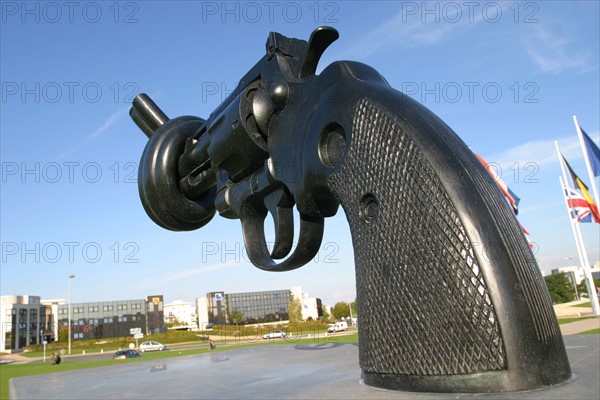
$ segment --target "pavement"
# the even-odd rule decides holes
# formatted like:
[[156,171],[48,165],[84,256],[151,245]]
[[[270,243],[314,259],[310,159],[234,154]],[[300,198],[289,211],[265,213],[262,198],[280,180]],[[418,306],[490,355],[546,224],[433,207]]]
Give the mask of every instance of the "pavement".
[[382,400],[483,398],[492,399],[598,400],[600,391],[600,335],[569,335],[564,338],[573,374],[570,380],[562,384],[530,391],[494,394],[475,394],[417,393],[385,390],[367,386],[362,382],[360,368],[358,364],[358,344],[329,343],[276,345],[269,345],[231,350],[226,350],[168,359],[133,362],[118,362],[110,366],[84,370],[68,371],[10,379],[10,391],[12,400],[31,399],[85,399],[108,398],[131,399],[320,399],[367,399]]
[[[600,317],[595,317],[581,320],[566,324],[560,325],[560,328],[563,335],[574,335],[594,329],[600,328]],[[44,359],[41,357],[26,357],[17,353],[12,354],[2,353],[0,355],[0,364],[15,363],[23,363],[38,362]],[[68,356],[69,355],[62,356],[64,360],[73,357],[85,357],[86,355],[79,354]],[[88,355],[99,354],[97,353],[89,353]],[[49,360],[49,354],[46,359]]]
[[584,319],[582,320],[560,325],[561,333],[564,335],[572,335],[577,334],[588,331],[594,329],[600,329],[600,317],[594,317],[592,318]]
[[553,306],[555,313],[558,318],[572,317],[576,317],[593,316],[593,311],[591,305],[588,307],[581,307],[585,303],[589,303],[589,300],[583,299],[585,300],[578,300],[566,303],[558,304]]

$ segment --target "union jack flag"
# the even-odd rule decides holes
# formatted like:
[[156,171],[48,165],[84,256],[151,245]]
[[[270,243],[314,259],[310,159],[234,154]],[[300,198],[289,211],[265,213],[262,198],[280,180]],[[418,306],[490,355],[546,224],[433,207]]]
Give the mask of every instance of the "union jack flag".
[[571,214],[571,218],[575,219],[579,222],[584,223],[589,223],[591,222],[600,223],[600,220],[596,216],[598,212],[592,208],[596,205],[595,204],[591,205],[580,193],[573,189],[569,187],[564,187],[565,195],[567,198],[569,208]]

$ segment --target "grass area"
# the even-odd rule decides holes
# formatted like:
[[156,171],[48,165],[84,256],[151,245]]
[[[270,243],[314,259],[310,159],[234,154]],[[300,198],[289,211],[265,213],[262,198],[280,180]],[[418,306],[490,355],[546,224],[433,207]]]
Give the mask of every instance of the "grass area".
[[600,328],[595,328],[597,329],[588,330],[590,331],[581,332],[580,334],[600,334]]
[[[210,336],[214,342],[231,341],[235,339],[240,342],[247,341],[249,337],[260,341],[262,335],[274,330],[283,330],[292,335],[309,333],[323,335],[329,325],[321,321],[304,321],[306,322],[291,323],[287,322],[273,325],[217,325],[212,330],[198,331],[186,331],[170,330],[164,333],[148,335],[138,341],[141,342],[149,340],[157,341],[169,345],[180,343],[207,343],[205,337]],[[94,352],[106,352],[115,351],[119,348],[127,348],[133,341],[131,335],[122,337],[110,338],[101,340],[97,339],[73,340],[72,345],[72,354],[80,354],[84,351],[88,354]],[[66,351],[66,336],[59,341],[49,343],[46,348],[47,353]],[[28,346],[28,352],[22,355],[33,357],[41,357],[43,353],[42,344]]]
[[[72,340],[72,354],[81,354],[85,350],[87,354],[94,351],[99,352],[102,350],[107,351],[115,351],[119,348],[127,348],[133,341],[130,335],[125,337],[110,338],[99,340],[100,339]],[[139,340],[140,343],[144,341],[151,340],[157,341],[168,344],[190,342],[207,343],[201,337],[213,335],[212,331],[201,332],[183,331],[170,331],[166,333],[149,335]],[[47,353],[65,351],[67,346],[66,339],[60,341],[52,342],[47,345]],[[28,347],[29,352],[22,354],[26,356],[31,353],[36,354],[35,357],[42,355],[43,351],[42,345],[32,345]]]
[[573,307],[590,308],[591,306],[591,302],[586,302],[584,303],[578,304],[573,306]]
[[575,317],[571,318],[559,318],[558,321],[559,325],[565,324],[582,320],[593,318],[594,317]]
[[[241,330],[228,329],[230,330],[200,332],[178,331],[171,331],[167,333],[149,335],[138,341],[141,342],[151,340],[166,344],[168,348],[172,348],[185,344],[208,344],[204,337],[210,337],[216,344],[223,343],[234,343],[241,344],[258,343],[263,341],[262,334],[269,332],[271,330],[256,333],[251,330]],[[120,349],[125,349],[129,348],[129,344],[135,342],[129,337],[105,340],[104,343],[98,343],[97,340],[73,341],[71,355],[91,354],[108,353],[113,353]],[[49,357],[52,352],[59,352],[64,355],[66,352],[66,342],[57,342],[48,344],[45,356]],[[28,347],[27,351],[19,355],[31,358],[36,358],[43,357],[42,345],[33,345]],[[310,330],[312,337],[316,336],[321,338],[325,337],[325,331],[320,331]],[[288,332],[292,336],[308,332],[300,330],[295,331],[290,329]],[[288,338],[288,343],[293,339]]]
[[[69,362],[68,358],[64,358],[60,365],[51,365],[48,357],[46,363],[36,361],[25,364],[8,364],[0,365],[0,400],[9,399],[9,380],[12,378],[43,374],[101,367],[127,363],[146,361],[206,353],[211,351],[207,348],[202,348],[183,350],[179,350],[175,347],[168,351],[144,353],[142,357],[138,358],[123,360],[115,360],[85,361]],[[271,341],[260,341],[256,340],[236,343],[218,346],[215,351],[224,351],[261,345],[304,344],[354,343],[358,343],[358,334],[354,333],[349,335],[334,335],[326,337],[322,336],[318,337],[300,339],[290,338],[283,340],[279,339]]]

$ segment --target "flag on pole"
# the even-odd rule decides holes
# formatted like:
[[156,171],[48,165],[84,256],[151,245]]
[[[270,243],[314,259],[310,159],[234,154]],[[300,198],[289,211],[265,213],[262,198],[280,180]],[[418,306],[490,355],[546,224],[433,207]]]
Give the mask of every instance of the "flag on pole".
[[567,199],[567,203],[571,214],[571,218],[577,220],[577,222],[586,223],[594,222],[596,223],[600,223],[600,219],[594,214],[590,205],[583,196],[573,189],[569,187],[564,186],[565,195]]
[[[518,213],[518,206],[521,199],[513,192],[512,192],[508,186],[490,165],[479,155],[473,151],[474,154],[478,159],[484,166],[496,183],[498,187],[504,195],[512,210],[516,217]],[[530,247],[533,251],[534,244],[528,240],[530,234],[527,230],[521,223],[517,221],[523,232],[526,236]]]
[[478,159],[485,167],[488,172],[492,177],[501,191],[504,195],[512,209],[515,215],[518,215],[518,206],[521,199],[513,192],[510,189],[502,179],[490,165],[480,156],[477,153],[473,152]]
[[579,127],[581,131],[583,139],[584,145],[584,151],[587,153],[594,176],[600,176],[600,150],[594,142],[581,127]]
[[573,170],[570,165],[567,161],[563,155],[562,158],[565,165],[570,175],[574,185],[579,189],[583,198],[587,203],[591,213],[593,217],[592,221],[595,222],[600,223],[600,214],[598,210],[598,206],[595,204],[594,200],[590,194],[587,186],[583,182],[576,174]]

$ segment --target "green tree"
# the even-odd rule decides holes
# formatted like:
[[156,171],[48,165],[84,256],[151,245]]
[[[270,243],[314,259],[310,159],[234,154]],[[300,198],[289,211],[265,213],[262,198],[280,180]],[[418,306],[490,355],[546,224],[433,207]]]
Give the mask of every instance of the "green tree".
[[177,327],[183,325],[183,324],[177,317],[173,317],[173,319],[169,322],[164,324],[166,328],[170,328]]
[[341,302],[336,303],[332,309],[332,316],[336,319],[340,319],[344,317],[349,317],[350,315],[349,304],[343,301]]
[[358,305],[357,298],[355,298],[355,299],[351,304],[352,312],[352,316],[353,318],[357,318],[358,316]]
[[329,312],[327,311],[327,307],[323,306],[322,308],[322,312],[323,314],[321,318],[322,321],[324,322],[328,322],[330,318]]
[[[578,285],[577,286],[577,290],[580,296],[583,293],[588,294],[587,287],[585,280],[582,280],[580,284]],[[596,287],[596,288],[600,287],[600,279],[594,279],[594,283]]]
[[62,341],[67,342],[68,340],[68,327],[64,326],[62,326],[59,328],[58,337],[58,341]]
[[241,312],[237,310],[233,310],[230,315],[230,317],[231,321],[235,324],[241,324],[243,320],[244,314]]
[[303,320],[302,317],[302,305],[299,299],[297,298],[293,298],[291,302],[290,300],[289,307],[289,321],[292,322],[300,322]]
[[571,282],[564,272],[559,274],[554,274],[544,277],[552,301],[556,304],[572,301],[575,299],[575,290]]

